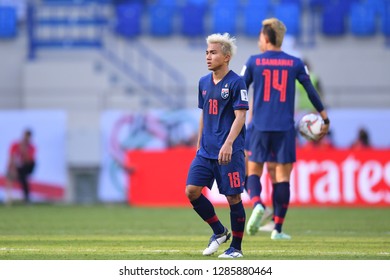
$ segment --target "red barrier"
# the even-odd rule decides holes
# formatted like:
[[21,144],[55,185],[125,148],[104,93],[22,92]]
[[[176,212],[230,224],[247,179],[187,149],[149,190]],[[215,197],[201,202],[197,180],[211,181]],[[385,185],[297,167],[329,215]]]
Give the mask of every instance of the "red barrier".
[[[314,150],[298,149],[297,154],[298,160],[294,167],[291,180],[291,205],[304,206],[367,206],[390,207],[390,150],[362,150],[358,151],[344,150]],[[128,161],[136,168],[130,179],[128,200],[131,205],[140,206],[190,206],[184,193],[187,174],[190,164],[195,155],[195,150],[191,148],[177,148],[164,151],[132,151],[128,153]],[[263,200],[270,206],[272,186],[267,176],[262,176]],[[217,188],[211,192],[205,192],[211,201],[218,204],[226,204],[226,199],[217,193]],[[244,202],[248,203],[247,197],[243,194]]]
[[132,151],[127,154],[127,163],[135,168],[134,172],[130,177],[130,185],[128,195],[128,200],[131,205],[140,206],[186,206],[190,205],[185,195],[185,190],[187,174],[190,164],[196,153],[195,148],[183,148],[185,147],[159,151],[144,151],[138,150]]

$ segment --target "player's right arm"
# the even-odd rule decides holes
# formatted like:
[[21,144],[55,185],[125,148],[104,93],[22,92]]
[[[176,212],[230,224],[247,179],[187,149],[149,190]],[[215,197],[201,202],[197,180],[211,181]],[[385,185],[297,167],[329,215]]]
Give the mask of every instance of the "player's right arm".
[[235,118],[230,129],[230,131],[226,139],[219,152],[218,159],[219,164],[227,164],[231,162],[232,155],[233,149],[233,144],[243,127],[245,123],[246,117],[246,112],[245,108],[240,110],[234,110]]
[[201,138],[202,136],[204,124],[203,117],[203,110],[205,99],[204,101],[203,92],[203,87],[201,86],[203,78],[202,77],[199,81],[198,86],[198,108],[201,109],[201,113],[199,121],[198,135],[197,146],[197,152],[200,148]]

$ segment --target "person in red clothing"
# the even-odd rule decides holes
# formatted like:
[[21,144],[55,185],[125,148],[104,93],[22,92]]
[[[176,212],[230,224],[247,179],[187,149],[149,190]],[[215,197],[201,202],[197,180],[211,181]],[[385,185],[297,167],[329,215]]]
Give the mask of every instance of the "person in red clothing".
[[28,129],[24,131],[21,141],[12,142],[9,152],[9,159],[7,167],[7,175],[8,199],[8,203],[12,202],[11,201],[10,190],[15,183],[19,182],[23,190],[24,196],[24,200],[26,203],[30,202],[30,187],[28,178],[32,173],[34,169],[35,165],[35,154],[36,150],[34,146],[31,142],[32,131]]

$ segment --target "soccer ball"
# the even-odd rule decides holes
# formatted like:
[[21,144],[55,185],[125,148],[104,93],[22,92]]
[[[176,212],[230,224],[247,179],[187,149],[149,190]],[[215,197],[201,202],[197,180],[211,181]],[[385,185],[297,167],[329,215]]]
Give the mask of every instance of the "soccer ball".
[[323,122],[322,118],[319,115],[311,113],[303,116],[301,120],[299,122],[299,126],[298,128],[301,135],[308,140],[313,141],[314,141],[318,140],[321,129]]

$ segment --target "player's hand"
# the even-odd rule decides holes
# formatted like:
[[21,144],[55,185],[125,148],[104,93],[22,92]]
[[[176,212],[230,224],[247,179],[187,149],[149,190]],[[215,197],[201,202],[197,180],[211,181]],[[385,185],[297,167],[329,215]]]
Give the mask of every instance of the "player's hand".
[[328,134],[330,125],[328,124],[322,124],[321,128],[321,132],[320,132],[318,140],[322,139],[324,137]]
[[226,165],[230,163],[231,162],[232,154],[232,145],[227,144],[225,143],[222,147],[219,153],[218,158],[218,163],[221,165]]

